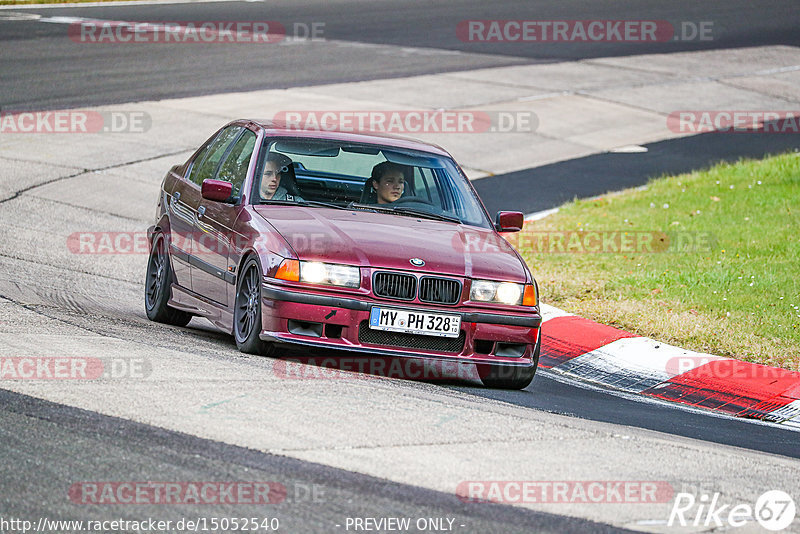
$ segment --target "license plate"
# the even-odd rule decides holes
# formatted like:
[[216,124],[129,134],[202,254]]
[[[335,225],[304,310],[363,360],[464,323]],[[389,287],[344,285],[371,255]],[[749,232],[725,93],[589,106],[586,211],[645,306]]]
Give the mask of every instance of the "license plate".
[[441,314],[415,310],[406,310],[394,308],[372,307],[371,309],[369,325],[372,329],[443,337],[458,337],[460,333],[461,316],[455,315]]

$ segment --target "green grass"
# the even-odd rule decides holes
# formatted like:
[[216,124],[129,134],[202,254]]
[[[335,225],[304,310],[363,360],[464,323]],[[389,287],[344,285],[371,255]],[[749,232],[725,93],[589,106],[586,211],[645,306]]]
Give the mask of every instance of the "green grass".
[[[539,283],[543,301],[587,317],[687,348],[800,371],[800,153],[788,153],[759,161],[747,160],[732,164],[721,164],[705,171],[652,180],[647,186],[588,200],[577,200],[562,207],[558,213],[528,225],[519,240],[520,248]],[[665,232],[672,238],[668,251],[648,253],[562,253],[536,252],[527,232],[578,231],[581,237],[592,231],[627,231],[638,237],[642,231]],[[712,237],[708,245],[694,247],[675,246],[675,237]]]

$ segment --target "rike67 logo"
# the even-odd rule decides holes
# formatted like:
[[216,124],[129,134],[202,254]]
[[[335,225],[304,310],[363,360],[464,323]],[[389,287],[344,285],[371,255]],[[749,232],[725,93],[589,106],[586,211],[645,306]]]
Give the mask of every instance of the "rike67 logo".
[[726,530],[731,527],[741,527],[754,520],[762,527],[770,531],[781,531],[790,526],[795,519],[796,505],[791,496],[785,492],[778,490],[770,490],[761,495],[753,505],[746,503],[733,504],[722,501],[720,493],[703,494],[698,498],[694,494],[682,492],[676,494],[667,525],[672,526],[714,527]]

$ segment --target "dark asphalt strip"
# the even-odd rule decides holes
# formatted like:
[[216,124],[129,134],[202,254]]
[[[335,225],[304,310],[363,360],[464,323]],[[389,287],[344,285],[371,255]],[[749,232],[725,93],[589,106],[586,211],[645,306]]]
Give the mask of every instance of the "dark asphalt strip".
[[[171,520],[219,517],[267,517],[280,519],[280,532],[344,532],[347,518],[409,517],[413,527],[418,518],[454,518],[453,531],[482,533],[535,532],[623,532],[611,526],[503,505],[461,502],[455,495],[425,489],[289,458],[260,452],[62,405],[0,389],[0,489],[3,517],[90,520],[124,519],[134,521],[150,517],[161,520]],[[287,499],[279,504],[258,505],[240,504],[232,505],[79,504],[70,499],[68,491],[75,483],[100,481],[219,482],[278,482],[286,487]]]
[[[498,0],[488,3],[483,0],[455,0],[421,3],[416,0],[395,0],[377,3],[364,0],[293,0],[285,2],[216,2],[192,4],[99,5],[24,10],[44,16],[92,17],[107,20],[152,21],[275,21],[285,28],[287,37],[309,35],[308,26],[313,23],[322,24],[323,38],[365,43],[435,48],[460,52],[553,61],[770,45],[796,46],[800,37],[800,14],[793,3],[780,0],[705,2],[690,0],[596,0],[589,2],[582,0]],[[659,21],[663,30],[673,30],[654,41],[640,41],[635,31],[631,38],[609,34],[609,38],[590,39],[566,36],[556,39],[546,39],[547,33],[534,27],[527,40],[490,34],[488,21],[521,21]],[[64,30],[15,26],[5,39],[27,39],[34,31],[38,36],[64,34]],[[463,30],[463,24],[470,21],[484,21],[483,29],[471,38]],[[706,28],[702,37],[697,32],[701,24]],[[304,26],[296,32],[295,23]]]
[[575,198],[585,198],[646,184],[650,178],[683,173],[706,168],[718,162],[734,162],[742,158],[762,158],[768,155],[800,149],[800,134],[754,133],[709,133],[646,144],[647,152],[635,153],[603,153],[476,180],[472,182],[491,215],[500,210],[513,210],[531,213],[556,207]]
[[483,388],[457,388],[460,392],[501,401],[519,406],[596,421],[647,429],[674,435],[796,458],[800,458],[800,432],[785,429],[775,425],[766,425],[729,417],[718,417],[699,411],[688,410],[668,403],[645,402],[617,396],[603,390],[581,387],[573,382],[565,383],[553,379],[551,373],[544,373],[540,370],[531,385],[523,391],[492,390]]
[[[394,78],[501,66],[649,54],[776,45],[796,45],[800,40],[800,13],[791,2],[779,0],[710,2],[641,0],[546,1],[510,0],[459,0],[423,3],[413,0],[394,0],[390,2],[300,0],[289,2],[227,2],[188,4],[115,5],[25,9],[24,13],[52,17],[64,16],[133,21],[277,21],[292,35],[296,25],[323,24],[326,43],[232,44],[105,43],[73,42],[68,35],[68,25],[24,20],[0,20],[0,106],[7,111],[51,109],[123,103],[212,94]],[[671,40],[663,42],[571,42],[472,42],[458,37],[459,23],[471,20],[521,20],[593,20],[662,20],[681,30],[683,24],[712,24],[710,39]]]

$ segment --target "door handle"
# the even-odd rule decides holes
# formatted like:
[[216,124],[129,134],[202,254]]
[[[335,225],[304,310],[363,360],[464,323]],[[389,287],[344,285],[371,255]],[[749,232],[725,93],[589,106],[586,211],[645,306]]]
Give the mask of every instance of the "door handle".
[[199,206],[197,212],[198,210],[198,218],[201,218],[204,214],[206,210],[206,207],[204,206]]

